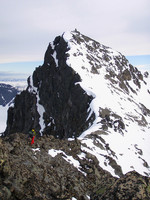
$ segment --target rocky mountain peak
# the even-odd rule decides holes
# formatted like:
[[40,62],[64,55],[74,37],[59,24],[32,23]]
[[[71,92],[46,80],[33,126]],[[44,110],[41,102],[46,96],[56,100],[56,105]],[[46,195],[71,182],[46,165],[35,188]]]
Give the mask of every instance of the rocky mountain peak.
[[[69,49],[68,45],[62,36],[57,36],[54,41],[52,45],[50,43],[46,51],[43,65],[38,67],[33,73],[33,74],[28,80],[28,86],[26,90],[16,97],[15,104],[14,108],[9,109],[8,121],[8,125],[5,134],[17,132],[21,132],[28,133],[33,127],[41,134],[51,134],[55,136],[60,138],[77,137],[85,130],[89,127],[89,123],[95,118],[92,115],[87,121],[88,113],[89,113],[88,108],[90,103],[93,98],[91,95],[87,95],[83,89],[76,83],[81,81],[80,75],[77,73],[70,67],[66,63],[67,57],[67,53]],[[13,121],[11,118],[13,115]]]
[[[128,81],[133,80],[133,82],[139,89],[140,87],[140,81],[143,81],[143,76],[139,70],[135,67],[132,66],[125,57],[125,56],[109,47],[105,46],[90,38],[81,34],[80,32],[76,31],[75,32],[71,32],[71,36],[70,36],[66,36],[70,34],[65,32],[64,37],[66,37],[66,40],[70,37],[69,44],[71,48],[70,52],[75,51],[72,53],[74,57],[79,57],[75,59],[78,60],[80,59],[80,65],[83,70],[84,68],[84,74],[88,73],[99,74],[103,72],[105,76],[105,78],[112,82],[112,84],[118,84],[121,89],[126,90],[126,92],[133,91],[131,92],[136,92],[131,86],[128,82]],[[84,63],[86,61],[90,64],[85,66]],[[81,62],[82,64],[84,66],[81,66]]]
[[150,99],[150,83],[148,74],[143,75],[138,69],[132,66],[122,54],[93,40],[77,31],[66,32],[61,36],[56,37],[52,43],[50,43],[46,51],[43,65],[38,67],[28,79],[28,88],[20,94],[16,96],[14,106],[9,109],[8,114],[7,127],[4,135],[8,135],[13,133],[20,132],[27,134],[33,127],[39,135],[52,135],[59,139],[70,138],[76,138],[81,141],[81,151],[89,153],[96,157],[100,165],[103,169],[108,171],[114,176],[121,176],[129,171],[134,170],[143,175],[150,176],[150,164],[148,144],[150,137],[149,133],[150,125],[150,109],[149,105]]

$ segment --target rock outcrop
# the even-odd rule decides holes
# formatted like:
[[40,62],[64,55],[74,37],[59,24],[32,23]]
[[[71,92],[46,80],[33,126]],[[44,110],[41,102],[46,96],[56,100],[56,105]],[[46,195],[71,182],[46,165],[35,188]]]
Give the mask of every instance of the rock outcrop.
[[56,139],[52,136],[44,136],[35,139],[35,143],[31,146],[31,139],[27,135],[20,133],[12,134],[0,139],[0,199],[3,200],[57,200],[90,200],[106,200],[115,199],[113,200],[132,199],[130,200],[139,199],[146,200],[150,199],[150,178],[142,176],[135,172],[131,172],[119,179],[114,177],[109,173],[101,168],[97,159],[95,156],[82,150],[80,141],[76,140],[72,141]]
[[[33,73],[32,77],[28,78],[28,85],[27,89],[17,96],[14,103],[14,107],[9,109],[8,114],[7,128],[4,135],[19,132],[28,133],[33,127],[37,132],[41,132],[41,134],[48,134],[53,135],[60,138],[77,137],[85,130],[89,127],[89,123],[94,120],[94,116],[92,116],[87,120],[89,114],[88,109],[90,104],[93,97],[86,94],[79,84],[75,84],[81,81],[80,77],[71,67],[67,66],[66,62],[67,56],[67,44],[62,37],[57,37],[54,41],[55,48],[53,50],[50,43],[45,54],[44,63],[43,65],[38,67]],[[57,54],[58,63],[57,64],[53,56],[55,50]],[[42,117],[42,123],[40,121]]]
[[[116,180],[109,173],[104,171],[99,167],[97,159],[93,156],[89,154],[86,154],[86,158],[82,160],[82,154],[81,145],[80,141],[72,141],[55,139],[53,136],[46,136],[40,137],[35,139],[35,144],[31,146],[31,138],[24,134],[19,133],[17,134],[12,134],[4,138],[0,139],[1,150],[0,153],[0,199],[3,200],[11,199],[14,200],[20,199],[21,200],[38,200],[43,199],[47,200],[66,199],[71,199],[71,197],[75,197],[78,199],[89,199],[85,196],[89,196],[94,190],[96,185],[107,185],[108,182],[113,182]],[[77,166],[78,162],[80,166],[80,171]],[[53,154],[51,153],[53,150]]]
[[150,179],[146,177],[141,176],[141,175],[134,171],[128,173],[120,179],[116,180],[114,184],[109,184],[105,187],[100,187],[96,192],[91,198],[91,200],[124,200],[122,199],[129,200],[138,200],[143,199],[141,200],[146,200],[150,199]]

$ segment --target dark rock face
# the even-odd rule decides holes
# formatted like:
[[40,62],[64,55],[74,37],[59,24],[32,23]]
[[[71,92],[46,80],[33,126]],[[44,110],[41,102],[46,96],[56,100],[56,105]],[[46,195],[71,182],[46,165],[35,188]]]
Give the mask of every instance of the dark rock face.
[[8,111],[7,127],[5,132],[10,134],[20,130],[20,132],[26,133],[28,131],[32,129],[32,127],[35,127],[38,131],[40,127],[38,126],[39,116],[39,115],[36,109],[36,97],[34,94],[27,92],[29,91],[24,91],[20,93],[22,94],[16,96],[14,103],[14,107],[10,107]]
[[[37,110],[37,104],[42,105],[45,110],[42,117],[44,125],[43,134],[50,134],[60,138],[76,137],[80,135],[84,130],[88,128],[89,122],[94,120],[93,114],[90,119],[86,121],[89,113],[87,111],[89,107],[92,97],[87,95],[83,89],[76,83],[81,81],[80,76],[70,67],[66,65],[67,53],[68,49],[67,44],[62,37],[56,37],[54,44],[54,49],[49,45],[47,50],[45,54],[44,63],[43,65],[38,67],[34,72],[32,78],[28,78],[28,88],[15,98],[15,103],[14,108],[10,108],[8,112],[7,129],[6,127],[5,135],[12,133],[19,132],[28,133],[33,127],[38,133],[41,128],[39,123],[40,115]],[[56,51],[58,63],[56,63],[53,56],[54,51]]]
[[15,88],[10,85],[6,84],[2,84],[1,82],[0,87],[0,105],[4,106],[10,102],[16,95],[19,91]]

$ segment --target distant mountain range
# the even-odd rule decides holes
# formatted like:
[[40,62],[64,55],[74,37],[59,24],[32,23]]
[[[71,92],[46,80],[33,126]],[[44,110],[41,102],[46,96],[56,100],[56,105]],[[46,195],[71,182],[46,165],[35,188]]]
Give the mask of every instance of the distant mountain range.
[[10,85],[2,83],[0,83],[0,105],[5,106],[14,98],[19,91],[17,89]]
[[4,132],[6,127],[7,115],[7,111],[10,105],[10,103],[12,103],[15,96],[21,92],[19,91],[21,91],[26,88],[27,84],[27,81],[18,79],[8,80],[2,79],[4,80],[0,80],[0,133]]

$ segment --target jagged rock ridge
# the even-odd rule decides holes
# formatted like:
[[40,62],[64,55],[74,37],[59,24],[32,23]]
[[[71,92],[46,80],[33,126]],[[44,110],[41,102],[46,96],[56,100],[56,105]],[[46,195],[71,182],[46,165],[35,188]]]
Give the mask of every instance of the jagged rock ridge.
[[[88,128],[89,121],[93,118],[92,117],[87,121],[86,121],[88,114],[87,110],[92,99],[92,96],[87,95],[83,89],[78,85],[74,83],[81,81],[80,76],[71,68],[67,66],[66,61],[67,57],[66,52],[68,51],[67,44],[62,37],[57,37],[54,42],[55,47],[53,50],[50,43],[45,54],[44,64],[36,69],[33,74],[28,81],[28,86],[27,90],[22,92],[21,95],[16,96],[14,108],[10,108],[8,118],[8,124],[6,134],[12,133],[20,131],[21,132],[27,133],[33,128],[35,128],[37,132],[41,131],[41,134],[53,134],[60,138],[78,136],[86,129]],[[57,66],[53,57],[54,51],[57,52],[58,62],[59,67]],[[41,109],[38,113],[38,108]],[[43,110],[41,114],[41,110]]]
[[76,137],[80,136],[82,150],[91,154],[97,158],[99,163],[102,168],[109,171],[113,175],[118,177],[131,170],[135,170],[144,175],[150,176],[150,163],[148,146],[150,123],[150,115],[149,100],[150,102],[149,76],[147,73],[143,74],[136,68],[132,66],[122,54],[111,49],[83,35],[77,31],[63,33],[62,36],[56,37],[53,43],[49,45],[44,57],[44,64],[36,69],[33,74],[28,80],[28,88],[15,98],[14,107],[9,109],[7,127],[5,135],[17,132],[27,133],[30,129],[34,128],[42,134],[53,135],[60,138]]

